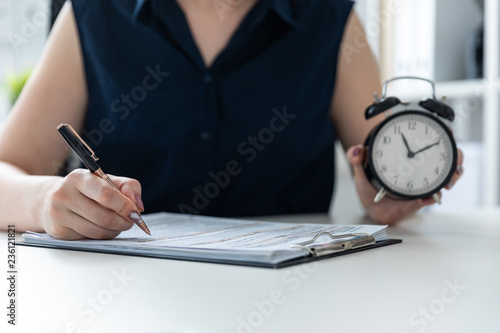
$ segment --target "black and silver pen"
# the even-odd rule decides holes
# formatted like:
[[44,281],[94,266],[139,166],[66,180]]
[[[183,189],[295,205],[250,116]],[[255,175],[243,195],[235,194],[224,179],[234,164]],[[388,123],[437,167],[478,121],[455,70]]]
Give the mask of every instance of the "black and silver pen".
[[[98,158],[93,151],[69,124],[60,124],[57,129],[69,146],[76,154],[87,168],[94,174],[100,177],[108,182],[108,184],[118,191],[120,191],[110,178],[105,174],[97,163]],[[151,236],[151,234],[147,226],[138,213],[133,219],[136,224],[146,233]]]

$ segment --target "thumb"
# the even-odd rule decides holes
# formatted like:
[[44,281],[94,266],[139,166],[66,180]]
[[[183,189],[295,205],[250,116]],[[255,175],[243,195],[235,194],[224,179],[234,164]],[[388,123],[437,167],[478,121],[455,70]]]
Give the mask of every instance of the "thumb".
[[364,174],[363,166],[363,162],[365,154],[365,148],[361,145],[354,145],[356,146],[351,146],[347,151],[347,157],[349,161],[353,168],[354,174],[356,176],[361,175],[359,174]]

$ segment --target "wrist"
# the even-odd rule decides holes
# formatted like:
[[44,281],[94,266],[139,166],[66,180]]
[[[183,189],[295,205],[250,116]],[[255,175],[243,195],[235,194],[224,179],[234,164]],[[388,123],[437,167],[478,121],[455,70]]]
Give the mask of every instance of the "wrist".
[[45,222],[47,209],[51,197],[51,193],[58,185],[62,179],[62,177],[56,176],[29,176],[38,178],[34,182],[33,193],[32,191],[33,196],[30,203],[27,203],[30,208],[29,210],[27,219],[30,230],[37,231],[45,231],[44,220]]

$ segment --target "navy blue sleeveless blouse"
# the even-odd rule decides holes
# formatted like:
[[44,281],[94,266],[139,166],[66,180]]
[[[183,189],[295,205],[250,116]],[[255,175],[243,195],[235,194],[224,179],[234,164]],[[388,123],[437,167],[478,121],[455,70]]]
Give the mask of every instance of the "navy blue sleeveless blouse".
[[[219,216],[241,216],[320,212],[328,211],[333,189],[334,162],[333,147],[335,135],[329,114],[336,75],[336,68],[344,26],[352,8],[352,2],[347,0],[259,0],[245,18],[226,47],[208,69],[205,65],[193,39],[183,12],[174,0],[72,0],[82,48],[89,100],[84,127],[82,134],[100,158],[100,164],[107,173],[135,178],[141,182],[143,199],[147,212],[167,211]],[[238,3],[234,1],[214,0],[214,8],[221,19]]]

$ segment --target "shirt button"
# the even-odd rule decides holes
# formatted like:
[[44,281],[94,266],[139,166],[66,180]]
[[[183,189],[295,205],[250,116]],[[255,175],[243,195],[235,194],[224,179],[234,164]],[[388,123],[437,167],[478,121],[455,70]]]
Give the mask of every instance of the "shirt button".
[[205,84],[209,84],[213,82],[213,76],[211,74],[208,73],[204,74],[204,75],[202,79]]
[[210,132],[206,131],[201,131],[200,134],[200,139],[204,141],[207,141],[211,139],[212,135]]

